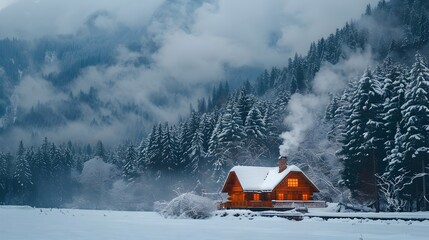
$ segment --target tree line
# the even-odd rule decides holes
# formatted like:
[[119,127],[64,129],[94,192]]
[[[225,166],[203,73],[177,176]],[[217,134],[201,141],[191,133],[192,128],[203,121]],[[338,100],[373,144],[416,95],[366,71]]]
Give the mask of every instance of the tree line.
[[429,141],[429,70],[423,57],[417,53],[415,62],[409,71],[405,66],[393,63],[388,59],[373,71],[367,70],[359,81],[351,81],[349,86],[341,96],[334,96],[326,114],[326,119],[334,124],[330,133],[330,138],[343,144],[338,154],[344,166],[342,173],[342,183],[350,189],[355,199],[366,201],[372,201],[378,210],[380,206],[380,202],[389,210],[401,211],[406,210],[427,210],[427,197],[425,193],[429,179],[424,176],[428,169]]

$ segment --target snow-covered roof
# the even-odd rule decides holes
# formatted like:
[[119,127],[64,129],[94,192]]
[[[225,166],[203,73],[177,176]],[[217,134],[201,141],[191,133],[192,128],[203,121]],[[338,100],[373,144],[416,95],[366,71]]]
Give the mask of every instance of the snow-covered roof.
[[265,167],[243,166],[237,166],[233,167],[230,171],[235,173],[242,187],[245,192],[253,191],[257,191],[268,192],[273,190],[290,172],[299,172],[303,174],[314,187],[318,190],[316,186],[311,181],[303,172],[300,168],[294,165],[288,165],[286,169],[279,173],[279,167]]

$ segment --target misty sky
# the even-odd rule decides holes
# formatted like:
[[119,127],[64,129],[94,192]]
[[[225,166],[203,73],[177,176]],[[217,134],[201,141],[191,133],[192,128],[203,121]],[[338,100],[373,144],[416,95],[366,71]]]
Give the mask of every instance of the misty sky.
[[[165,42],[167,52],[170,43],[167,39],[175,38],[192,43],[197,43],[197,47],[209,48],[198,44],[206,42],[212,46],[225,45],[240,54],[250,58],[254,55],[258,56],[270,47],[275,50],[271,57],[275,61],[281,58],[274,53],[286,50],[303,52],[307,49],[310,42],[334,31],[336,27],[341,27],[345,21],[358,18],[368,3],[374,5],[379,1],[373,0],[279,0],[210,0],[206,1],[198,0],[173,0],[169,1],[155,0],[46,0],[0,0],[0,37],[38,38],[46,35],[75,33],[80,30],[90,15],[98,11],[105,11],[110,13],[109,17],[97,19],[96,24],[103,28],[111,28],[118,24],[134,27],[145,27],[151,23],[152,31],[157,31],[157,27],[167,35]],[[183,16],[172,18],[175,22],[162,23],[167,26],[156,25],[153,17],[169,5],[173,10],[169,13],[177,16],[177,12],[182,12],[192,23],[187,23],[191,29],[183,32],[177,24],[184,21]],[[190,2],[206,2],[193,9],[179,9]],[[214,55],[210,51],[206,50],[201,54]],[[227,60],[236,61],[233,57],[224,56]],[[171,17],[168,12],[161,17]],[[249,56],[244,55],[251,49]]]
[[[172,0],[166,1],[156,0],[0,0],[0,38],[12,37],[30,40],[61,34],[91,34],[87,29],[89,18],[92,25],[99,30],[113,33],[122,26],[142,33],[140,37],[143,44],[149,39],[157,44],[157,51],[149,53],[150,66],[135,66],[135,61],[147,52],[132,52],[119,44],[117,49],[111,49],[116,52],[117,64],[112,66],[98,66],[85,68],[69,88],[75,95],[80,91],[87,92],[90,86],[97,87],[101,101],[109,102],[136,103],[161,121],[173,121],[188,111],[190,102],[195,104],[196,99],[205,95],[206,88],[202,87],[225,79],[225,66],[238,69],[244,67],[258,69],[270,68],[274,66],[284,67],[287,63],[287,59],[297,52],[305,54],[311,42],[328,35],[344,25],[347,20],[360,18],[368,3],[375,6],[378,1],[374,0]],[[40,74],[24,75],[14,92],[21,109],[29,109],[38,103],[52,103],[67,98],[67,94],[60,93]],[[90,118],[80,122],[71,123],[61,129],[63,134],[56,133],[51,135],[81,138],[81,133],[88,133],[89,137],[101,139],[126,132],[130,122],[135,122],[135,116],[129,116],[129,121],[114,122],[109,130],[103,129],[96,133],[88,130]],[[174,105],[160,107],[153,103],[154,96],[170,98]],[[43,68],[44,74],[58,70],[54,60]],[[178,86],[184,91],[193,93],[185,98],[176,93]],[[89,117],[95,114],[85,111]]]

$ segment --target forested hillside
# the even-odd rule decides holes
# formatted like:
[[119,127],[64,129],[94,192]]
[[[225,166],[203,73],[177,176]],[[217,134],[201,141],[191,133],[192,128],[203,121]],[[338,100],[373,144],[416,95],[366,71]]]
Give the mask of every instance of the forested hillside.
[[[10,204],[27,204],[39,206],[73,206],[93,208],[146,209],[156,200],[168,198],[178,192],[191,191],[218,192],[229,170],[233,165],[251,165],[274,166],[279,155],[279,147],[290,143],[281,154],[286,154],[291,162],[305,171],[322,191],[317,197],[329,201],[338,201],[356,208],[369,207],[386,211],[427,210],[427,201],[424,190],[429,184],[429,177],[423,177],[429,163],[425,160],[428,156],[429,92],[429,72],[427,63],[429,34],[429,2],[418,0],[392,0],[387,2],[383,0],[375,7],[369,7],[359,20],[349,22],[327,37],[313,42],[305,56],[297,54],[284,67],[273,67],[264,71],[257,78],[246,81],[239,88],[231,87],[225,81],[214,87],[211,95],[200,99],[195,107],[191,107],[190,115],[175,121],[157,123],[149,130],[133,127],[134,132],[150,132],[136,141],[131,140],[107,150],[103,145],[104,138],[94,146],[78,143],[51,143],[46,138],[41,146],[27,146],[20,144],[16,153],[1,153],[0,158],[0,202]],[[97,89],[93,88],[91,92],[69,97],[94,109],[98,108]],[[9,106],[13,98],[0,99],[0,109],[6,114],[13,111]],[[49,77],[55,83],[61,85],[64,78],[54,74]],[[129,108],[118,107],[124,111],[139,111],[140,106],[132,104]],[[4,40],[8,44],[23,45],[27,43],[14,40]],[[35,120],[38,110],[32,109],[33,115],[23,119]],[[88,60],[88,64],[99,59],[110,59],[105,56]],[[6,71],[8,78],[13,83],[14,76]],[[303,118],[312,120],[301,125]],[[65,116],[76,117],[76,111]],[[279,136],[295,136],[285,140]],[[24,66],[29,63],[23,60],[19,63]],[[108,122],[111,117],[101,118]],[[0,90],[7,91],[3,84]],[[3,117],[3,126],[8,118]],[[160,191],[158,185],[165,185]]]

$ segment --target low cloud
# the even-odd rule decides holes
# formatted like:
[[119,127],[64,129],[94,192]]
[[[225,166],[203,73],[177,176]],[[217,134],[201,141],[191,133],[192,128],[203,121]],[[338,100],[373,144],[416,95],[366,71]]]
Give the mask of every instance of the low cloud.
[[47,35],[66,34],[73,34],[82,29],[89,17],[95,13],[102,11],[109,13],[110,19],[103,17],[96,19],[96,23],[100,26],[106,26],[106,21],[113,21],[119,24],[126,25],[132,27],[141,27],[148,23],[154,12],[164,1],[160,0],[147,0],[143,1],[137,0],[127,0],[126,2],[118,0],[93,0],[89,1],[85,0],[76,0],[72,1],[60,0],[7,0],[2,10],[0,4],[0,30],[1,28],[0,38],[11,37],[15,37],[29,39],[39,38]]
[[63,100],[68,97],[53,87],[51,83],[47,81],[42,78],[34,76],[25,76],[20,83],[15,89],[14,93],[17,98],[18,103],[17,103],[19,107],[24,108],[24,110],[29,110],[30,108],[40,104],[54,103]]

